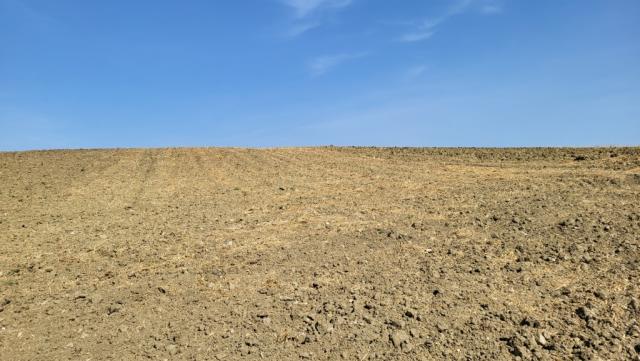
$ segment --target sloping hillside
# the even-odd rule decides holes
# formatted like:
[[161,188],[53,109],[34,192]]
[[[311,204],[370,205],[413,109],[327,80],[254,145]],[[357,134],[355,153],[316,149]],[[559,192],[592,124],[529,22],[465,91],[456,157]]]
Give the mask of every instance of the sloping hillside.
[[181,149],[50,151],[0,154],[0,360],[111,360],[164,359],[187,360],[441,360],[508,360],[518,356],[523,360],[621,360],[640,359],[640,148],[571,149],[391,149],[330,147],[290,149]]

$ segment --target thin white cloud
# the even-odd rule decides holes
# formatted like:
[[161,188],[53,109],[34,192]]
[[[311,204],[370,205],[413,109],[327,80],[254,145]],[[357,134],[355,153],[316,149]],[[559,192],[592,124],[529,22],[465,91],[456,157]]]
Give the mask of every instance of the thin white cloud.
[[448,17],[462,13],[469,9],[474,2],[474,0],[457,0],[453,2],[453,3],[448,9],[445,15],[446,16]]
[[284,35],[289,38],[295,38],[305,33],[322,25],[322,21],[328,14],[329,10],[336,11],[347,7],[352,4],[353,0],[280,0],[281,3],[289,7],[294,12],[294,19]]
[[329,55],[321,56],[311,60],[308,65],[309,71],[311,75],[315,77],[323,75],[327,73],[327,72],[343,63],[360,58],[366,56],[366,53],[343,53],[341,54]]
[[282,0],[284,4],[288,6],[293,9],[297,18],[303,18],[311,16],[314,13],[320,10],[325,9],[338,9],[343,8],[349,6],[352,2],[352,0]]
[[432,19],[421,22],[418,26],[415,27],[414,31],[404,34],[398,38],[398,41],[403,42],[416,42],[426,40],[430,38],[434,35],[436,27],[447,18],[442,17],[437,19]]
[[425,31],[408,33],[404,34],[398,38],[398,41],[403,42],[417,42],[421,41],[426,40],[432,37],[434,33],[433,31],[425,30],[423,30]]
[[292,25],[289,29],[286,34],[287,37],[293,38],[301,35],[322,25],[318,22],[304,22],[302,23],[297,23]]
[[452,17],[466,12],[473,8],[477,7],[481,13],[487,15],[500,13],[503,9],[498,0],[457,0],[447,9],[445,13],[438,17],[425,20],[413,25],[414,29],[411,31],[404,34],[397,38],[398,41],[406,43],[423,41],[432,37],[436,32],[436,28],[447,21]]
[[481,13],[487,15],[498,14],[502,12],[502,5],[497,2],[493,1],[486,1],[482,6],[480,9]]
[[423,75],[426,71],[428,69],[426,65],[416,65],[406,70],[404,77],[405,80],[410,81],[418,78]]

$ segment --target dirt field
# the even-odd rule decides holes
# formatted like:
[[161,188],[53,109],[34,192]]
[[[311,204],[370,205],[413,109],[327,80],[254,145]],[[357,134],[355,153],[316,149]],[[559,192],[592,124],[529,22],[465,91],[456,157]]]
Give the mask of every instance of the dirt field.
[[274,150],[192,149],[53,151],[0,154],[0,360],[298,360],[640,360],[640,148],[566,149],[386,149],[330,147]]

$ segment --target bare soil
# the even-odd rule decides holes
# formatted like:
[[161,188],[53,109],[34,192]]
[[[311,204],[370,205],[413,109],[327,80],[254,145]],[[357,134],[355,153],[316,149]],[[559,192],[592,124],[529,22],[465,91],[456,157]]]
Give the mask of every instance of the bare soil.
[[255,150],[239,149],[177,149],[52,151],[0,153],[0,360],[7,360],[468,360],[640,360],[640,148],[560,149],[392,149],[329,147]]

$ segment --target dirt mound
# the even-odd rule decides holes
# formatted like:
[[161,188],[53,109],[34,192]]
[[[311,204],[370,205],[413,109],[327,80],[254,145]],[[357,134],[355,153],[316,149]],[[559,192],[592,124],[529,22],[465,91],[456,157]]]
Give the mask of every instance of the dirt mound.
[[198,360],[442,360],[559,360],[640,360],[640,148],[560,149],[485,149],[343,148],[329,147],[267,150],[212,149],[107,150],[0,153],[0,360],[108,360],[155,359]]

